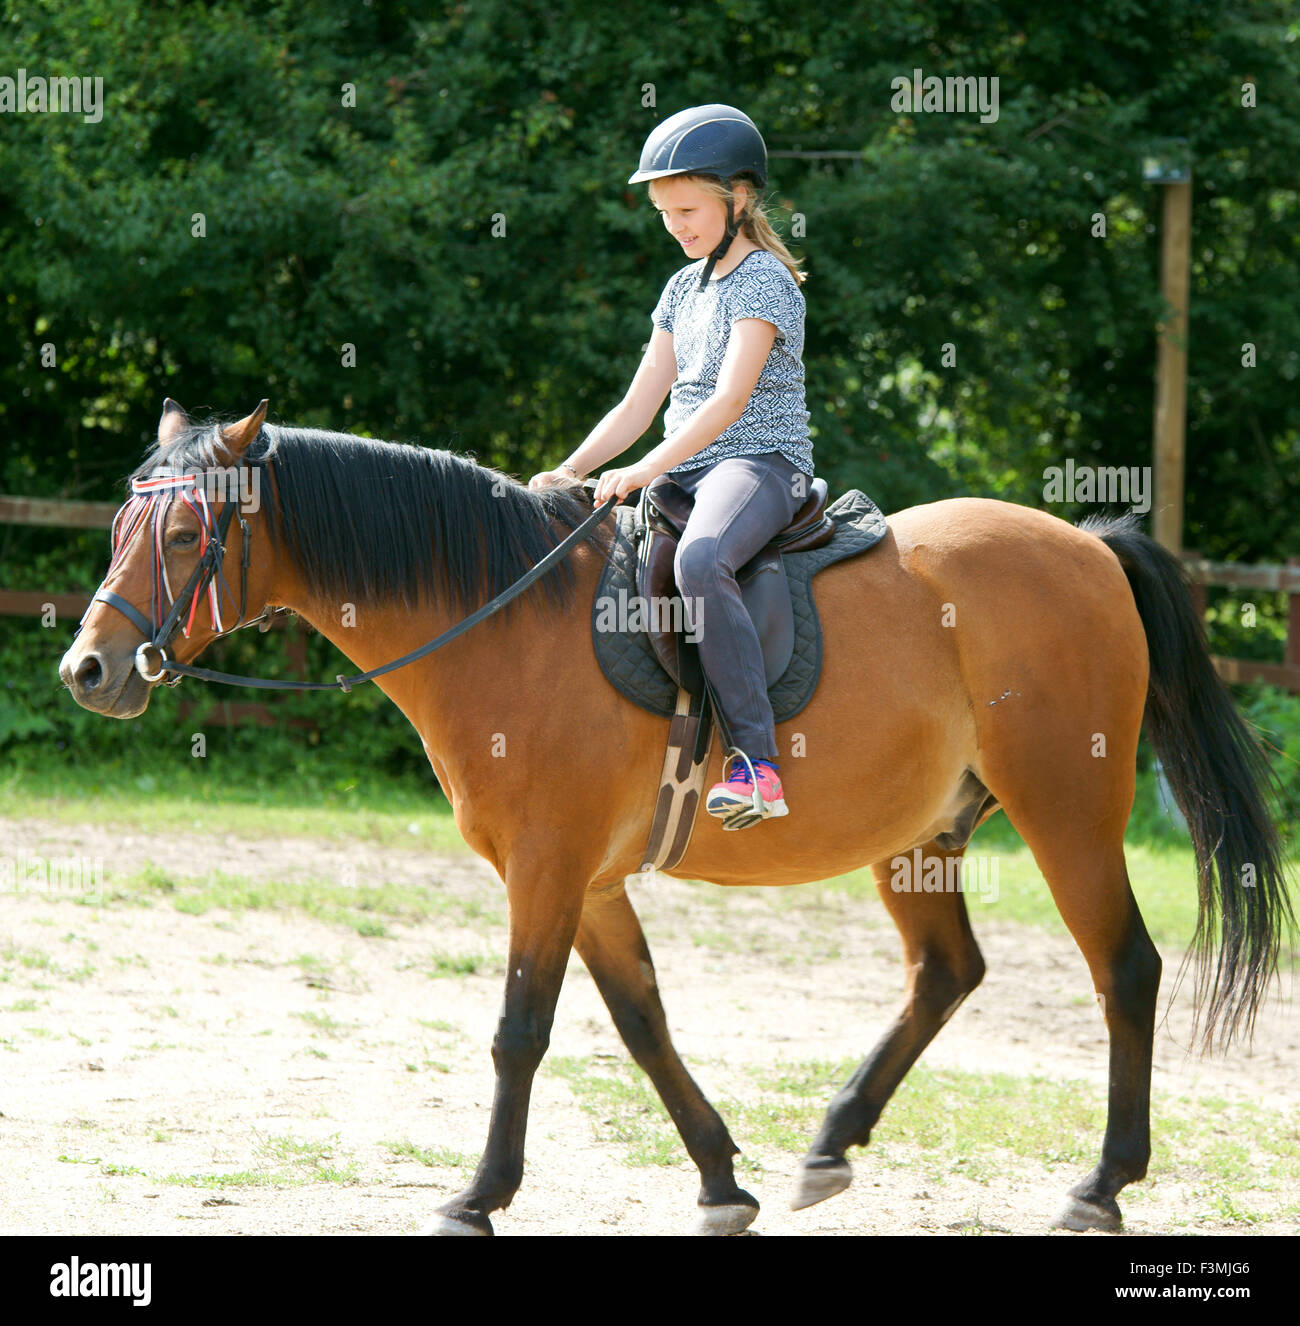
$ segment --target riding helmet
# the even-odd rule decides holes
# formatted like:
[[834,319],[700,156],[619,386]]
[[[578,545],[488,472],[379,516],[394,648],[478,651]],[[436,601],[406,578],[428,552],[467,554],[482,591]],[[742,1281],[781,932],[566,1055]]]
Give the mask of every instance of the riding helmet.
[[761,189],[767,180],[767,155],[764,141],[752,120],[736,107],[722,104],[709,104],[680,111],[656,126],[647,139],[641,153],[639,168],[627,183],[637,183],[678,174],[710,174],[726,181],[737,175],[749,174]]

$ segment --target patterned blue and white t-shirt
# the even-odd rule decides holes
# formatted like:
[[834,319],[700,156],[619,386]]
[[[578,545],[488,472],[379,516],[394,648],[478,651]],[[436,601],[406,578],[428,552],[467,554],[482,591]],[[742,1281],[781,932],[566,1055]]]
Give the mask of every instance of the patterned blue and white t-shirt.
[[665,418],[665,437],[672,436],[715,391],[734,321],[760,317],[778,328],[771,352],[740,418],[711,443],[667,473],[694,469],[728,457],[778,452],[809,476],[814,472],[805,396],[802,357],[806,300],[786,266],[771,252],[761,249],[749,253],[727,276],[709,282],[703,291],[698,289],[704,259],[682,268],[668,281],[652,314],[654,325],[672,333],[677,372]]

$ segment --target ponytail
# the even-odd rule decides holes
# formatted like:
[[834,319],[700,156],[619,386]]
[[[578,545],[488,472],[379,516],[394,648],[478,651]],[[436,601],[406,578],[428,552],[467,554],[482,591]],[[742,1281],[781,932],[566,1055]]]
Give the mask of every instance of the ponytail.
[[742,227],[746,235],[756,244],[776,256],[789,271],[796,284],[803,285],[807,275],[802,269],[802,260],[793,257],[771,223],[766,204],[756,192],[751,194],[742,217]]

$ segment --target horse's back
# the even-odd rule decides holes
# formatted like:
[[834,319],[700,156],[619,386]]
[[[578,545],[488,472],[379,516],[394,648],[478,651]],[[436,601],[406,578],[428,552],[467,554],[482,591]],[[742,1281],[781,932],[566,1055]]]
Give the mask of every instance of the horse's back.
[[[905,509],[888,517],[889,533],[875,549],[823,572],[814,582],[824,635],[823,679],[805,720],[810,729],[860,731],[864,750],[856,774],[877,792],[903,793],[920,807],[943,801],[968,768],[990,785],[1006,762],[1023,766],[1030,753],[1048,762],[1078,756],[1093,768],[1096,733],[1106,734],[1110,756],[1130,770],[1147,694],[1147,638],[1122,566],[1101,539],[1043,511],[988,499],[958,498]],[[904,772],[907,765],[928,766],[929,774]]]
[[980,754],[976,766],[987,783],[1009,762],[1025,769],[1032,751],[1045,762],[1094,768],[1102,750],[1130,775],[1149,682],[1147,640],[1125,573],[1111,549],[1095,535],[1039,510],[983,499],[955,499],[907,509],[890,518],[900,569],[929,585],[943,599],[973,717]]
[[[910,508],[889,517],[900,570],[932,587],[952,609],[946,614],[968,675],[1037,653],[1050,661],[1051,684],[1088,686],[1093,678],[1113,689],[1125,672],[1139,694],[1145,694],[1147,664],[1145,633],[1119,560],[1100,538],[1050,514],[1028,507],[987,499],[961,497]],[[1097,660],[1106,660],[1099,674]]]

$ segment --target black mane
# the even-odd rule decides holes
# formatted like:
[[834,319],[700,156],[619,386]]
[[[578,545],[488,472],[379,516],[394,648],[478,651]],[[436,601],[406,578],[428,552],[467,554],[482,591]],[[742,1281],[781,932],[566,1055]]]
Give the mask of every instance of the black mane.
[[[314,591],[360,605],[381,606],[399,602],[410,610],[429,600],[467,613],[513,584],[592,511],[588,497],[558,485],[536,492],[506,474],[451,452],[321,430],[265,425],[243,460],[264,470],[260,500],[272,541],[288,553]],[[218,448],[215,422],[191,425],[166,445],[154,448],[131,477],[145,477],[162,466],[197,471],[230,463]],[[541,605],[540,588],[551,605],[564,609],[572,602],[573,576],[567,558],[516,601]],[[604,551],[609,535],[598,528],[586,541]],[[557,537],[551,523],[564,527]]]

